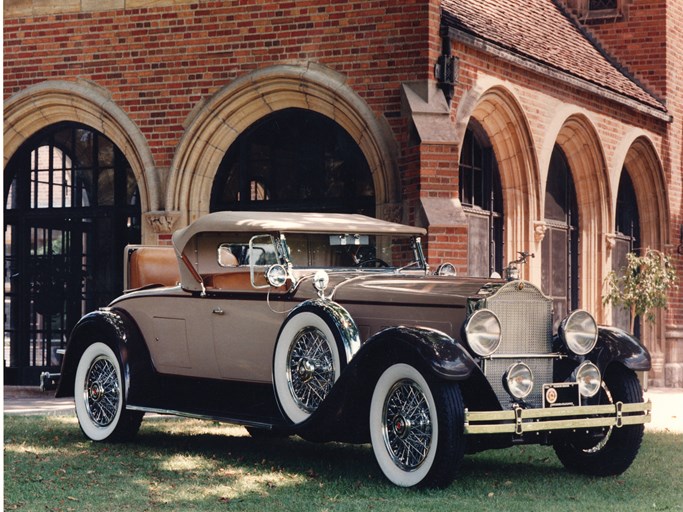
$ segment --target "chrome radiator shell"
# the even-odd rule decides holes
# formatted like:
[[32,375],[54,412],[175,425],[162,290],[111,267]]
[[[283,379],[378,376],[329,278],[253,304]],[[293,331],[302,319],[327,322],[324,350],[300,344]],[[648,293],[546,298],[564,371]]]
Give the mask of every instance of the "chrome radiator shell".
[[534,285],[525,281],[512,281],[504,285],[494,293],[483,300],[479,305],[492,310],[499,318],[502,329],[501,343],[494,356],[483,361],[483,370],[504,409],[512,405],[512,399],[504,389],[503,380],[504,374],[511,365],[520,360],[530,367],[534,378],[534,387],[530,395],[524,401],[532,407],[542,407],[542,384],[553,382],[553,366],[552,347],[553,335],[552,300],[546,296]]

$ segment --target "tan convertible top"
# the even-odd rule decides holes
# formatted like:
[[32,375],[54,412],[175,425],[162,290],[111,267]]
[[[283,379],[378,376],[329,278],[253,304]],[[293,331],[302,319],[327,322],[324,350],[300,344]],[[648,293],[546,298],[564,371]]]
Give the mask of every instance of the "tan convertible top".
[[309,213],[283,212],[248,212],[224,211],[208,214],[198,219],[188,226],[175,232],[173,236],[173,242],[177,250],[182,252],[187,242],[198,233],[207,232],[257,232],[272,233],[278,232],[293,233],[354,234],[391,234],[422,235],[426,234],[426,229],[381,220],[357,214]]

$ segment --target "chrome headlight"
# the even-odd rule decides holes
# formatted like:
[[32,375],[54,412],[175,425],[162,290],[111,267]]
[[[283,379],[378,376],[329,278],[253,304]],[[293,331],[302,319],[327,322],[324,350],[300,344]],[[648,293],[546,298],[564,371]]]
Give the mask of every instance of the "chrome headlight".
[[573,312],[560,323],[559,330],[559,334],[568,350],[578,355],[584,355],[590,352],[596,345],[598,334],[598,329],[597,324],[593,317],[587,312],[582,310],[578,310]]
[[516,398],[521,399],[529,395],[533,388],[533,374],[530,368],[524,363],[519,362],[514,364],[508,369],[503,377],[503,383],[505,388],[508,393]]
[[494,353],[498,348],[501,341],[502,328],[499,320],[493,311],[486,309],[482,309],[474,312],[467,321],[464,328],[467,342],[473,352],[480,356],[485,357]]
[[586,361],[577,368],[575,372],[575,379],[578,384],[580,393],[584,397],[589,398],[595,395],[599,391],[601,384],[601,375],[597,366],[590,362]]

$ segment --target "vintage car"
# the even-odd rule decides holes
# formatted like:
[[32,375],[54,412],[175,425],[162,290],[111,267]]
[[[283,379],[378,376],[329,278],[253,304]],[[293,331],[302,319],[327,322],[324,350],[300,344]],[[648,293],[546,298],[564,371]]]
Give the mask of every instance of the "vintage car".
[[173,235],[173,247],[128,246],[126,256],[128,291],[107,306],[83,317],[73,330],[66,349],[57,396],[74,396],[77,417],[84,435],[95,441],[126,441],[136,434],[146,411],[239,423],[255,436],[299,436],[307,440],[370,443],[380,469],[391,482],[400,486],[446,486],[452,482],[465,453],[526,443],[551,445],[567,469],[593,475],[616,475],[626,470],[637,455],[651,406],[644,402],[636,372],[650,369],[650,356],[636,338],[619,329],[600,326],[586,310],[573,311],[554,328],[553,303],[534,284],[514,278],[522,259],[508,267],[509,279],[478,279],[455,276],[454,265],[444,264],[432,272],[425,259],[420,240],[426,230],[358,215],[255,212],[220,212],[206,215]]

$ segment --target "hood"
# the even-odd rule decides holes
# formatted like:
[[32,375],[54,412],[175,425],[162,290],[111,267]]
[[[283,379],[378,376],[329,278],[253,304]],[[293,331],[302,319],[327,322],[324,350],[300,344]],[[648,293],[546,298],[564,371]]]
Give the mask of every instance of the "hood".
[[[348,275],[330,274],[330,283],[326,291],[326,295],[333,300],[341,303],[348,302],[358,302],[433,305],[464,305],[469,297],[490,293],[490,285],[502,285],[503,281],[478,278],[469,278],[445,276],[429,276],[412,274],[356,274]],[[305,281],[301,286],[308,287]]]

